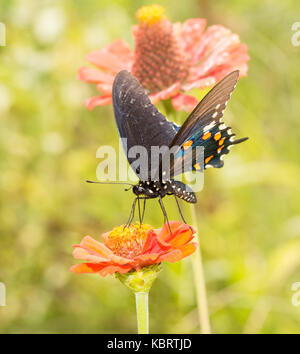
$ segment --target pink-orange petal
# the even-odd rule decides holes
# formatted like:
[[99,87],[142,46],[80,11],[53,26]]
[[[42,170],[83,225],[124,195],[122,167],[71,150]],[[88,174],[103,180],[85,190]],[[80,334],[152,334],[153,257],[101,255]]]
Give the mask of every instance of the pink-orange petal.
[[112,97],[110,96],[94,96],[96,97],[92,97],[85,100],[85,104],[88,109],[91,110],[97,106],[100,106],[107,105],[112,103]]
[[96,85],[97,89],[102,92],[103,95],[107,96],[111,96],[112,94],[112,84],[100,83]]
[[182,258],[184,258],[190,255],[195,252],[195,251],[197,247],[197,243],[193,242],[193,243],[186,244],[181,246],[177,249],[180,250],[182,254]]
[[207,23],[206,19],[200,18],[196,18],[192,19],[189,19],[182,24],[181,31],[180,35],[182,40],[183,48],[186,52],[192,52],[191,54],[194,52],[197,47],[196,45],[200,41],[204,31]]
[[114,78],[114,76],[109,74],[104,73],[97,69],[86,67],[80,67],[78,71],[78,79],[88,82],[95,83],[103,83],[110,84],[112,85]]
[[113,254],[113,252],[102,243],[98,241],[97,241],[90,236],[85,236],[80,243],[80,247],[82,247],[86,249],[90,249],[95,252],[104,257],[107,258]]
[[116,40],[100,50],[95,50],[87,54],[86,59],[88,61],[94,65],[101,69],[107,70],[115,74],[124,69],[130,70],[132,66],[133,60],[133,54],[128,45],[124,41],[120,40]]
[[[143,254],[146,253],[151,253],[160,252],[164,246],[159,243],[157,239],[158,237],[157,233],[160,232],[160,228],[159,230],[149,230],[147,234],[146,238],[144,242],[143,248],[141,253]],[[164,245],[168,248],[169,248],[169,245]]]
[[[174,233],[179,226],[183,224],[179,221],[171,221],[170,220],[169,225],[166,223],[164,225],[161,229],[155,231],[158,233],[157,240],[162,249],[166,249],[164,250],[171,248],[171,244],[168,241],[169,238],[171,234]],[[170,224],[170,226],[172,233],[171,232],[170,234],[169,226]]]
[[173,238],[168,241],[172,246],[172,248],[178,247],[183,245],[191,241],[193,238],[194,237],[191,230],[187,227],[185,230],[181,230],[178,232],[176,234]]
[[111,71],[111,72],[116,73],[120,71],[125,68],[124,67],[117,57],[114,55],[110,53],[108,53],[102,50],[96,50],[87,54],[86,59],[88,61],[92,64],[96,66],[100,69]]
[[179,261],[183,258],[182,256],[182,252],[178,249],[174,249],[169,251],[164,254],[160,255],[158,259],[159,262],[165,261],[173,263]]
[[176,227],[177,228],[172,228],[172,232],[169,232],[169,234],[166,234],[164,238],[164,241],[169,243],[171,241],[176,237],[177,237],[178,234],[188,231],[188,230],[191,231],[190,226],[187,224],[185,224],[181,223],[181,224]]
[[103,257],[102,257],[98,255],[92,254],[87,250],[80,247],[76,247],[73,251],[73,253],[72,254],[75,259],[85,259],[86,261],[90,261],[96,263],[105,262],[109,262],[110,260],[110,259]]
[[218,44],[219,40],[231,34],[231,31],[223,26],[219,25],[211,25],[213,26],[209,26],[195,47],[196,47],[196,50],[194,56],[194,61],[195,63],[200,61],[205,57],[210,54],[211,50],[215,48]]
[[103,264],[97,263],[80,263],[82,264],[78,264],[71,267],[70,270],[71,272],[80,273],[97,273],[105,267]]
[[158,253],[145,253],[147,254],[142,254],[138,256],[135,257],[134,260],[136,262],[142,267],[148,265],[150,265],[154,263],[157,263],[157,260],[160,254]]
[[157,103],[161,100],[165,100],[170,98],[171,97],[172,97],[178,93],[180,88],[180,82],[177,82],[165,89],[149,96],[152,103],[152,104],[156,104]]
[[189,80],[189,77],[184,85],[182,85],[182,89],[185,91],[188,91],[194,88],[203,89],[207,89],[205,88],[211,87],[216,84],[217,81],[215,77],[211,74],[203,78],[196,80]]
[[132,61],[133,62],[134,57],[134,53],[133,52],[127,43],[120,39],[117,39],[108,45],[106,48],[107,51],[116,55],[123,64],[128,65],[129,69]]
[[123,274],[128,272],[133,269],[131,266],[127,266],[111,265],[107,265],[109,266],[104,266],[99,272],[100,275],[103,276],[111,275],[117,272]]
[[[165,240],[170,234],[170,230],[171,229],[172,232],[176,230],[182,223],[181,221],[169,221],[169,224],[167,223],[165,223],[161,229],[156,230],[157,233],[160,240]],[[171,227],[169,230],[169,226]]]
[[195,97],[188,95],[179,93],[179,94],[173,97],[172,99],[172,103],[175,109],[178,110],[184,110],[187,112],[191,112],[195,107],[198,103],[198,101]]
[[195,243],[188,243],[190,244],[186,244],[176,249],[170,251],[162,255],[158,258],[158,261],[163,261],[174,262],[179,261],[184,258],[188,256],[193,253],[196,249],[197,248],[197,244]]
[[112,254],[110,257],[110,258],[112,262],[120,265],[125,265],[125,264],[127,265],[132,264],[135,262],[131,259],[127,258],[115,255],[116,254]]

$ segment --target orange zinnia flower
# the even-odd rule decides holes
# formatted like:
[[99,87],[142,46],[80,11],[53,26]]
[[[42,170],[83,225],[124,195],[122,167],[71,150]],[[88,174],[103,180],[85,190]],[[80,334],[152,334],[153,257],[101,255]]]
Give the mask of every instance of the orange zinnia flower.
[[136,14],[140,23],[132,28],[135,42],[134,53],[124,41],[117,40],[100,50],[92,51],[86,56],[86,60],[97,67],[97,69],[86,67],[79,68],[79,78],[85,82],[95,83],[101,95],[87,99],[85,103],[88,108],[92,110],[95,106],[110,104],[112,100],[112,86],[115,75],[120,71],[124,69],[132,72],[148,92],[153,105],[162,100],[171,99],[175,110],[184,109],[190,112],[198,102],[195,97],[183,93],[195,88],[203,89],[213,86],[229,73],[236,69],[240,70],[240,76],[246,76],[248,68],[247,62],[249,59],[247,45],[241,43],[238,35],[233,33],[228,29],[220,25],[209,26],[205,31],[206,20],[201,18],[189,19],[182,24],[178,23],[172,24],[164,15],[164,9],[158,5],[142,7]]
[[85,259],[89,263],[82,263],[72,267],[71,271],[78,273],[97,273],[103,276],[110,274],[119,273],[123,274],[132,271],[138,271],[144,267],[149,267],[164,261],[173,262],[178,261],[194,252],[196,248],[196,243],[191,242],[195,232],[189,225],[176,221],[169,222],[172,233],[170,232],[167,223],[160,229],[153,229],[151,226],[142,224],[133,224],[125,228],[122,226],[115,228],[111,231],[102,235],[104,243],[99,242],[89,236],[85,236],[82,240],[80,244],[74,245],[75,249],[72,255],[77,259]]

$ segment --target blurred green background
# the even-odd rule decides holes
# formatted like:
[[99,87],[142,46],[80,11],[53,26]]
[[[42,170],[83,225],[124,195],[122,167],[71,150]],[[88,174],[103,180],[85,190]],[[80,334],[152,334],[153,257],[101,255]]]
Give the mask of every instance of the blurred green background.
[[[76,80],[77,68],[86,64],[84,60],[86,53],[121,38],[133,45],[130,27],[136,22],[134,14],[139,7],[153,1],[43,0],[0,0],[0,21],[6,24],[8,45],[0,48],[0,280],[7,285],[7,307],[0,307],[0,333],[136,333],[136,323],[134,297],[124,286],[112,277],[102,278],[95,275],[77,275],[68,271],[74,263],[71,246],[87,234],[99,238],[101,234],[126,221],[133,198],[133,194],[124,192],[122,186],[91,186],[84,182],[86,178],[94,179],[97,165],[96,150],[101,145],[117,145],[117,133],[111,106],[99,107],[90,112],[82,105],[84,99],[96,93],[95,87]],[[300,281],[300,165],[300,72],[299,68],[300,48],[291,44],[292,24],[300,19],[300,1],[212,1],[188,0],[181,2],[155,0],[166,8],[166,13],[172,21],[183,21],[191,17],[206,17],[209,24],[223,24],[240,35],[241,41],[247,43],[251,58],[248,77],[241,80],[225,114],[225,120],[241,136],[250,136],[250,140],[232,151],[221,170],[208,169],[205,176],[205,188],[198,196],[197,212],[207,285],[209,307],[213,333],[300,333],[300,308],[292,305],[292,284]],[[176,264],[164,264],[164,270],[152,288],[150,296],[151,333],[199,333],[190,258]],[[146,221],[157,227],[161,226],[163,219],[157,203],[153,202],[146,215]],[[172,199],[166,204],[171,219],[179,219],[174,203]]]

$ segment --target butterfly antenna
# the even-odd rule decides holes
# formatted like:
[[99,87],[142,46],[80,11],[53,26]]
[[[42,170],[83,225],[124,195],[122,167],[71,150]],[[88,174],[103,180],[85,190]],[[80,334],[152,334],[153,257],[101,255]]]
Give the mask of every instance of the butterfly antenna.
[[87,183],[102,184],[112,184],[127,185],[131,186],[130,188],[126,189],[125,190],[127,191],[131,189],[134,185],[134,184],[127,183],[123,182],[104,182],[94,181],[86,180]]

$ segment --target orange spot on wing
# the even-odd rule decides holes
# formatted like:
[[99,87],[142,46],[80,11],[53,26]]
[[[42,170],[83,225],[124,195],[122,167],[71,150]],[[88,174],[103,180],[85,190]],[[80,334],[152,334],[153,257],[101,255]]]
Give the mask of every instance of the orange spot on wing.
[[221,133],[219,132],[214,135],[214,138],[217,142],[221,137]]
[[223,145],[223,144],[225,140],[225,138],[224,138],[220,140],[219,143],[220,146]]
[[211,155],[205,159],[205,164],[207,164],[213,157],[213,155]]
[[196,164],[194,164],[193,167],[197,170],[201,170],[200,164],[198,163]]
[[190,140],[188,141],[182,145],[183,149],[185,150],[189,148],[193,143],[193,142],[194,141]]
[[211,136],[211,134],[212,133],[208,132],[206,133],[202,136],[203,141],[204,140],[206,140],[210,138]]
[[217,150],[219,154],[224,147],[224,145],[223,145],[217,149]]

